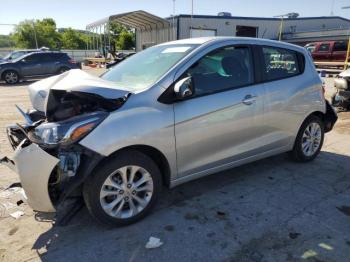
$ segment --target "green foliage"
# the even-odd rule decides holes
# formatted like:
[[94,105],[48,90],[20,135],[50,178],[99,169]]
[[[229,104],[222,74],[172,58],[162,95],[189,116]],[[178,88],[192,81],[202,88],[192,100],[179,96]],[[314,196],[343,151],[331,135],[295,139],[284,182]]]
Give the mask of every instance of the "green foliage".
[[[35,36],[36,36],[38,45],[39,48],[44,46],[53,49],[85,49],[88,42],[92,43],[89,35],[70,28],[61,30],[57,30],[55,21],[51,18],[46,18],[42,20],[25,20],[15,27],[14,33],[10,36],[8,40],[4,40],[0,37],[0,46],[15,46],[18,48],[24,48],[31,49],[36,48]],[[120,24],[111,22],[110,27],[110,43],[117,49],[128,50],[135,47],[135,34],[133,30]]]
[[110,22],[110,27],[112,42],[116,43],[116,48],[120,50],[129,50],[135,47],[135,33],[129,28],[120,24],[115,22]]
[[67,28],[69,29],[65,29],[62,34],[62,48],[65,49],[85,49],[86,47],[87,36],[83,34],[78,32],[77,30],[73,30],[72,28]]
[[128,31],[122,31],[119,36],[119,37],[117,41],[117,49],[124,50],[128,50],[132,49],[135,45],[134,40],[134,35],[132,32]]
[[11,36],[7,35],[0,35],[0,48],[6,48],[13,47],[15,46],[15,42],[11,39]]
[[61,35],[57,32],[56,28],[56,24],[54,20],[50,18],[44,18],[46,19],[33,21],[29,20],[26,20],[22,22],[16,27],[12,38],[15,42],[17,47],[22,48],[36,48],[35,35],[37,39],[38,47],[45,46],[51,48],[60,48],[61,42]]

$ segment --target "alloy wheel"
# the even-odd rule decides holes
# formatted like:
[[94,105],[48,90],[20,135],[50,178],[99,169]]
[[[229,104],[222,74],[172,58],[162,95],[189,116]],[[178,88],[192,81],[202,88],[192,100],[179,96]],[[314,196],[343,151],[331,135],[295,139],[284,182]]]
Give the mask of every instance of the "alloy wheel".
[[7,72],[5,75],[5,81],[10,84],[14,84],[18,82],[18,75],[14,72]]
[[306,128],[303,134],[302,139],[302,150],[304,154],[304,155],[309,157],[315,154],[319,148],[321,143],[322,133],[322,132],[321,128],[319,124],[315,122],[311,122]]
[[152,177],[149,172],[141,167],[132,165],[119,168],[107,177],[102,186],[100,192],[100,201],[102,209],[110,216],[117,218],[125,219],[130,218],[138,214],[147,207],[151,200],[154,188]]

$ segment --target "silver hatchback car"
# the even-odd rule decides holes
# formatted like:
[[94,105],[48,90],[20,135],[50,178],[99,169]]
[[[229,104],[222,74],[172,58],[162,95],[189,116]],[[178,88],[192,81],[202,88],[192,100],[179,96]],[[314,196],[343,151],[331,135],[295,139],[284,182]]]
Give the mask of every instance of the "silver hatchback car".
[[312,160],[319,154],[323,143],[324,133],[330,131],[337,119],[337,115],[325,99],[321,81],[306,50],[297,46],[274,41],[246,38],[217,37],[189,39],[166,43],[151,47],[125,60],[99,77],[92,76],[80,70],[73,70],[32,84],[29,89],[33,110],[23,113],[27,124],[7,127],[9,140],[15,150],[13,156],[2,158],[1,163],[7,165],[18,173],[30,205],[34,210],[48,212],[63,212],[68,201],[82,197],[92,216],[101,222],[113,225],[126,225],[141,219],[150,211],[159,197],[162,186],[173,187],[191,180],[260,159],[288,151],[294,160],[305,162]]

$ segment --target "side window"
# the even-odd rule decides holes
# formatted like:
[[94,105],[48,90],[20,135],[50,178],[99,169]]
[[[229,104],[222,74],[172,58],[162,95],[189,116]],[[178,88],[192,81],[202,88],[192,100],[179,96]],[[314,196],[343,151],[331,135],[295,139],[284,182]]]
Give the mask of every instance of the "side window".
[[188,69],[185,75],[192,77],[196,95],[203,95],[222,91],[247,85],[254,83],[254,75],[251,51],[248,47],[229,46],[227,47],[221,48],[211,52],[203,57]]
[[24,59],[26,62],[35,63],[40,61],[39,54],[34,54],[30,55],[24,58]]
[[50,56],[50,61],[56,61],[60,59],[61,54],[57,53],[52,53],[48,56]]
[[347,51],[348,43],[344,41],[339,41],[341,42],[335,42],[333,51]]
[[280,48],[268,47],[263,47],[262,49],[264,58],[265,66],[264,78],[267,80],[276,80],[289,77],[300,74],[302,71],[299,67],[298,57],[297,52],[290,50]]
[[51,55],[53,54],[47,53],[43,54],[40,54],[40,61],[43,62],[50,62],[54,60],[53,56]]
[[321,44],[318,51],[321,52],[328,52],[330,49],[330,44],[328,43],[323,43],[325,44]]

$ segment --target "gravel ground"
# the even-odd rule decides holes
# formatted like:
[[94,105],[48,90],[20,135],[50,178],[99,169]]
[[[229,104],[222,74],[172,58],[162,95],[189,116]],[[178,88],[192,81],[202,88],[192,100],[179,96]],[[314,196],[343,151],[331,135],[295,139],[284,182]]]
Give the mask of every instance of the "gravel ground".
[[[326,135],[325,143],[321,154],[314,162],[306,164],[297,164],[290,161],[285,154],[277,156],[213,175],[178,187],[172,190],[164,190],[162,199],[154,212],[141,222],[128,227],[109,229],[95,223],[84,208],[64,227],[53,226],[51,217],[35,213],[24,203],[19,202],[22,198],[20,189],[14,186],[10,191],[5,189],[14,183],[19,182],[17,175],[0,165],[0,261],[204,261],[349,261],[350,250],[350,113],[342,113],[334,131]],[[22,120],[13,105],[17,104],[24,108],[29,106],[25,82],[15,87],[10,87],[0,84],[0,141],[1,153],[9,154],[11,150],[5,137],[4,126]],[[153,251],[144,248],[150,236],[159,237],[164,244]],[[8,215],[15,210],[22,210],[25,214],[17,220]],[[331,80],[327,80],[327,85],[331,86]],[[333,91],[329,88],[328,93]]]

